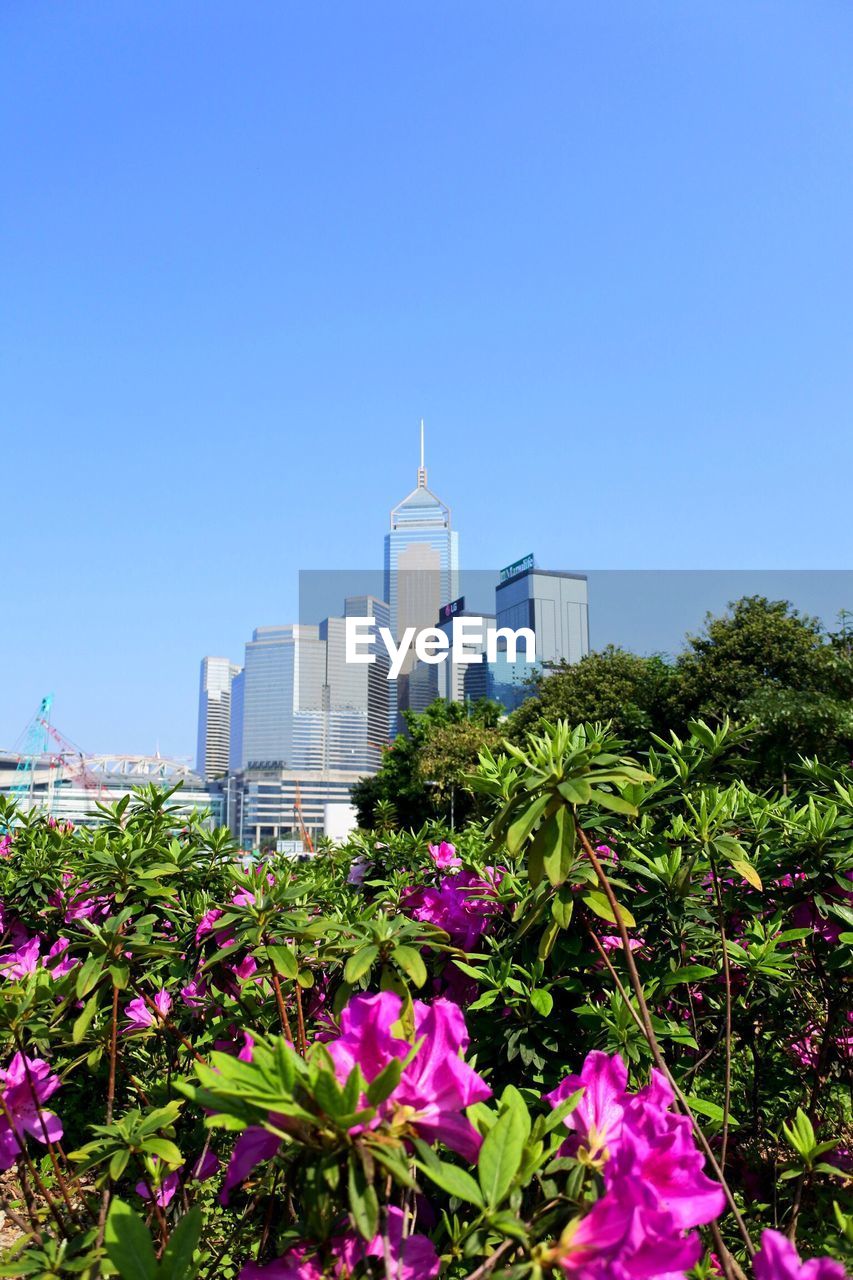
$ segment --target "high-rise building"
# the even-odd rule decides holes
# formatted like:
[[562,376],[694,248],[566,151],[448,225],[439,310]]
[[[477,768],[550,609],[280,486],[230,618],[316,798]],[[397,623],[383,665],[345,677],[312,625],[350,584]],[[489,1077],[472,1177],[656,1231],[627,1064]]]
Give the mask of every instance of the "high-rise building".
[[241,668],[234,677],[231,684],[231,715],[229,757],[229,770],[241,768],[243,741],[244,702],[245,671]]
[[[463,597],[442,606],[436,626],[447,635],[449,648],[447,659],[431,668],[436,673],[437,687],[437,696],[448,701],[464,702],[477,701],[490,695],[489,688],[489,674],[485,651],[486,647],[485,636],[486,629],[495,625],[495,614],[485,614],[465,608],[465,599]],[[464,662],[454,662],[452,650],[454,620],[475,619],[482,621],[482,640],[465,643],[466,652],[479,657],[480,661]]]
[[325,682],[326,644],[321,640],[317,624],[256,627],[245,649],[244,678],[242,690],[243,706],[242,741],[239,767],[244,768],[251,764],[273,762],[292,769],[320,769],[323,763],[323,690]]
[[388,604],[370,596],[349,598],[345,603],[345,616],[374,617],[373,638],[362,646],[365,653],[373,651],[376,661],[371,664],[346,663],[346,617],[330,617],[319,623],[257,628],[246,648],[244,675],[236,686],[236,698],[242,705],[241,728],[232,730],[231,769],[242,769],[271,762],[290,770],[348,770],[358,775],[375,771],[388,740],[388,654],[378,638],[378,628],[390,624]]
[[231,733],[231,706],[232,682],[239,674],[240,668],[227,658],[210,656],[202,659],[200,673],[197,749],[197,769],[199,774],[207,780],[222,776],[228,771]]
[[529,628],[535,633],[537,663],[545,665],[563,660],[572,664],[589,652],[588,585],[586,576],[582,574],[542,570],[534,567],[532,556],[527,556],[501,572],[500,580],[496,589],[496,624],[498,628]]
[[[390,609],[387,602],[371,595],[348,597],[344,603],[344,617],[373,617],[375,621],[371,640],[363,647],[365,652],[372,653],[376,659],[374,663],[354,666],[358,673],[358,706],[366,708],[367,719],[366,732],[368,771],[372,772],[379,768],[382,752],[389,743],[389,654],[379,637],[379,628],[390,628]],[[353,663],[347,666],[350,688],[353,682]]]
[[[451,528],[451,511],[428,487],[424,456],[423,422],[421,424],[421,446],[416,488],[391,511],[389,532],[385,535],[384,590],[390,613],[390,631],[397,641],[411,625],[417,630],[434,626],[440,606],[458,595],[459,550],[457,532]],[[432,676],[428,674],[423,679],[431,688],[423,691],[417,678],[410,689],[410,678],[416,660],[410,650],[396,681],[389,682],[389,732],[393,738],[402,726],[401,712],[414,704],[420,704],[431,690]]]
[[[279,841],[300,837],[301,823],[315,836],[323,831],[326,807],[346,808],[352,785],[359,777],[376,771],[388,739],[388,656],[376,633],[391,621],[387,603],[370,596],[347,598],[344,617],[329,617],[319,624],[257,628],[246,648],[245,670],[234,697],[243,699],[242,742],[238,749],[236,733],[232,735],[233,760],[227,790],[228,823],[245,847],[270,847]],[[362,644],[363,653],[374,652],[375,663],[346,663],[346,617],[374,618],[373,639]]]

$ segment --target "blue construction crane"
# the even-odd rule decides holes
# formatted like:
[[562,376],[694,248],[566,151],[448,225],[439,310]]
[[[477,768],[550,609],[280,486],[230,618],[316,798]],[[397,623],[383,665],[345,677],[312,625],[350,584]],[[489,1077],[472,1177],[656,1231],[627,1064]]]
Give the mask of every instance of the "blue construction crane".
[[20,755],[16,769],[14,782],[10,789],[10,796],[22,809],[27,798],[32,799],[36,762],[48,754],[50,715],[54,695],[50,694],[41,700],[38,709],[31,719],[19,740],[21,744]]

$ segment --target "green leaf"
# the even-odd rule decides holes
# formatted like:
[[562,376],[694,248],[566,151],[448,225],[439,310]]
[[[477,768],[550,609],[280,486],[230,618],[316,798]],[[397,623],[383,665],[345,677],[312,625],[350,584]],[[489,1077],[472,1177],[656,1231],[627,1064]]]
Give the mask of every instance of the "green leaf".
[[497,1207],[505,1197],[520,1166],[526,1135],[524,1119],[516,1107],[506,1109],[484,1139],[479,1156],[477,1170],[478,1178],[487,1205]]
[[561,806],[543,825],[537,836],[537,844],[541,837],[542,847],[543,869],[552,885],[557,888],[564,883],[570,874],[575,858],[576,829],[573,814],[567,806]]
[[315,1097],[317,1102],[325,1113],[332,1118],[349,1114],[351,1108],[346,1104],[343,1093],[333,1073],[325,1071],[320,1071],[317,1076],[314,1091]]
[[157,1280],[157,1265],[153,1246],[149,1233],[142,1220],[128,1204],[117,1198],[112,1201],[105,1228],[104,1243],[107,1255],[123,1280]]
[[506,836],[506,844],[508,852],[513,856],[518,854],[536,823],[540,820],[552,798],[547,794],[539,796],[510,826]]
[[202,1212],[200,1206],[196,1205],[182,1218],[172,1233],[159,1265],[158,1280],[191,1280],[198,1270],[193,1263],[193,1257],[199,1243],[202,1225]]
[[370,1082],[365,1091],[367,1099],[372,1105],[377,1106],[387,1098],[399,1084],[402,1072],[402,1061],[397,1058],[392,1058],[381,1072]]
[[560,931],[560,927],[556,920],[552,919],[543,932],[540,939],[537,953],[539,959],[543,961],[547,959],[553,948]]
[[592,791],[590,784],[585,780],[580,778],[570,779],[559,784],[558,789],[562,797],[572,805],[584,804],[588,802]]
[[662,987],[667,988],[682,983],[692,983],[707,978],[716,976],[717,971],[709,966],[698,964],[685,966],[665,975],[662,981]]
[[348,1176],[348,1191],[351,1214],[354,1225],[365,1240],[372,1240],[377,1233],[379,1218],[379,1206],[376,1191],[372,1184],[368,1183],[363,1166],[354,1152],[350,1158]]
[[109,965],[109,971],[114,984],[119,990],[126,990],[129,980],[129,969],[127,965]]
[[347,983],[354,984],[365,974],[370,970],[379,955],[380,949],[378,945],[370,945],[362,948],[349,957],[344,968],[344,978]]
[[417,1184],[402,1156],[395,1150],[375,1144],[370,1146],[370,1155],[388,1171],[399,1184],[415,1190],[419,1189]]
[[[448,1194],[478,1207],[483,1207],[483,1198],[478,1184],[468,1172],[454,1165],[440,1161],[428,1147],[432,1160],[417,1161],[418,1167],[438,1186]],[[422,1146],[427,1146],[418,1142],[417,1146],[423,1156]]]
[[174,1142],[160,1137],[152,1137],[144,1139],[143,1146],[146,1153],[155,1155],[164,1162],[174,1166],[178,1166],[183,1163],[183,1157],[180,1150]]
[[607,792],[594,788],[591,793],[591,802],[614,812],[632,817],[636,817],[638,813],[637,807],[620,795],[611,792]]
[[79,1000],[85,998],[97,983],[102,973],[104,966],[104,957],[100,955],[91,955],[81,966],[76,982],[76,993]]
[[[617,923],[608,899],[604,894],[597,891],[591,891],[583,896],[583,901],[596,915],[613,924]],[[636,921],[630,912],[620,904],[618,908],[623,922],[627,928],[636,928]]]
[[414,948],[404,945],[400,945],[395,948],[392,955],[394,961],[407,975],[414,984],[419,988],[423,986],[427,979],[427,970],[420,953]]
[[501,1212],[489,1215],[489,1223],[492,1228],[504,1235],[526,1244],[528,1238],[527,1231],[522,1221],[512,1214],[507,1212]]
[[574,904],[574,892],[570,886],[562,886],[558,891],[552,901],[551,909],[552,917],[561,929],[567,929],[572,919]]
[[530,993],[530,1002],[533,1007],[541,1016],[546,1017],[550,1014],[553,1008],[553,997],[549,991],[542,989],[533,989]]
[[270,959],[277,973],[282,976],[291,980],[295,980],[298,972],[298,962],[296,956],[290,948],[280,945],[268,945],[266,949]]
[[549,1133],[558,1127],[578,1105],[584,1093],[584,1089],[579,1089],[561,1101],[551,1114],[544,1118],[542,1132]]
[[81,1012],[75,1020],[72,1029],[72,1043],[76,1045],[84,1039],[98,1007],[98,994],[94,993],[89,999]]
[[763,885],[760,877],[754,867],[749,863],[742,859],[731,859],[731,865],[745,880],[755,888],[759,890],[763,890]]
[[[719,1124],[724,1122],[724,1111],[719,1105],[710,1101],[693,1096],[687,1096],[687,1102],[692,1110]],[[737,1121],[730,1113],[729,1120],[729,1126],[733,1128],[739,1126]]]

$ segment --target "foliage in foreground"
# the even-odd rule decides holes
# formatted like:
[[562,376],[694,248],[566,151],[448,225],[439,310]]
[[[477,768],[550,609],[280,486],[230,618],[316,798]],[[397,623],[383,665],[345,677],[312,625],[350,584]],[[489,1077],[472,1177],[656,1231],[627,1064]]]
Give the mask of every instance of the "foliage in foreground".
[[740,779],[744,732],[701,724],[633,759],[605,728],[558,723],[505,750],[485,750],[469,782],[486,817],[459,832],[365,833],[303,865],[273,860],[245,869],[227,834],[195,823],[178,829],[166,795],[152,790],[111,810],[100,829],[75,831],[6,810],[0,862],[2,949],[0,956],[0,1201],[21,1239],[8,1250],[0,1275],[255,1280],[360,1276],[629,1280],[682,1275],[837,1280],[850,1253],[851,1086],[850,949],[853,942],[853,772],[804,760],[786,795],[754,792]]

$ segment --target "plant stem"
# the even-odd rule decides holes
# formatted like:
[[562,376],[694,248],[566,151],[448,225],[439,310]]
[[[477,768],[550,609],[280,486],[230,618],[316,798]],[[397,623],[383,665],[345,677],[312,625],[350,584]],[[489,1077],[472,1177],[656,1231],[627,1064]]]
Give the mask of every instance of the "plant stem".
[[275,996],[281,1024],[284,1035],[290,1044],[294,1044],[294,1039],[290,1025],[284,1001],[280,982],[277,973],[272,969],[270,974]]
[[722,946],[722,955],[726,1000],[725,1033],[725,1069],[723,1119],[720,1167],[725,1170],[729,1131],[731,1096],[732,1013],[731,978],[725,923],[725,916],[719,879],[715,860],[711,855],[709,859],[717,906],[719,927]]
[[[114,982],[111,1016],[110,1043],[110,1057],[107,1098],[106,1103],[106,1125],[111,1124],[113,1116],[116,1082],[117,1046],[119,989]],[[98,1220],[97,1245],[101,1246],[103,1242],[106,1220],[110,1197],[110,1188],[108,1182],[102,1193]]]
[[631,982],[637,1001],[642,1028],[656,1065],[668,1081],[685,1114],[690,1118],[696,1136],[720,1184],[751,1259],[755,1253],[755,1248],[744,1219],[737,1206],[732,1192],[705,1136],[690,1108],[686,1098],[664,1060],[652,1023],[642,984],[630,946],[630,939],[616,898],[608,878],[581,824],[576,823],[577,831],[585,852],[594,870],[614,916],[625,953],[625,960]]
[[297,979],[294,984],[297,1012],[297,1032],[299,1040],[299,1050],[304,1059],[307,1054],[307,1044],[301,990]]

